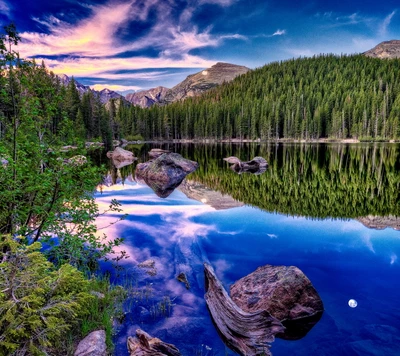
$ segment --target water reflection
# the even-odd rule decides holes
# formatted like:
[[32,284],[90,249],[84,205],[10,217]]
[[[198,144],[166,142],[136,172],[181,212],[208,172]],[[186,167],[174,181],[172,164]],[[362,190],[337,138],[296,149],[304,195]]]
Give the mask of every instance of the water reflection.
[[[332,354],[348,355],[369,354],[398,354],[400,342],[399,310],[400,290],[398,286],[400,243],[400,233],[393,229],[378,230],[387,227],[398,228],[399,204],[399,169],[398,146],[294,146],[242,147],[213,145],[194,148],[190,146],[175,146],[170,149],[200,163],[200,168],[189,176],[186,182],[166,199],[159,199],[151,189],[132,180],[134,166],[124,167],[115,174],[117,185],[103,187],[103,193],[97,195],[97,201],[106,208],[112,198],[122,202],[123,213],[130,214],[126,220],[110,226],[106,231],[109,236],[125,237],[124,248],[131,258],[123,262],[126,269],[124,274],[113,276],[122,283],[134,285],[136,293],[127,302],[125,319],[118,329],[116,355],[126,355],[126,338],[139,327],[166,342],[175,344],[184,355],[195,355],[202,350],[205,356],[205,345],[211,349],[209,354],[225,355],[226,350],[211,322],[204,301],[204,283],[202,262],[210,262],[226,289],[234,282],[265,264],[297,266],[308,276],[321,296],[326,310],[321,320],[305,337],[295,342],[276,339],[271,350],[274,356],[293,354],[297,355]],[[269,168],[262,176],[239,175],[229,170],[222,158],[233,154],[247,160],[257,155],[268,157]],[[149,259],[154,260],[157,274],[151,277],[136,265]],[[99,218],[99,225],[107,226],[120,216],[116,214]],[[190,289],[176,279],[181,272],[187,276]],[[147,146],[139,156],[141,162],[147,161]],[[349,299],[357,300],[358,308],[348,308]],[[167,303],[168,296],[171,306],[170,312],[162,314]],[[331,220],[329,216],[346,220]]]

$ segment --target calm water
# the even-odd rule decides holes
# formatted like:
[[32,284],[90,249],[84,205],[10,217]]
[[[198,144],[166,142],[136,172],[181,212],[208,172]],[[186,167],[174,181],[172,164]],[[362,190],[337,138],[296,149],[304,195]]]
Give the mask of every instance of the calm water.
[[[265,264],[297,266],[308,276],[323,300],[325,311],[319,323],[301,340],[291,341],[276,339],[271,348],[273,355],[400,355],[400,230],[400,198],[400,145],[314,145],[278,145],[268,146],[250,145],[164,146],[200,163],[200,168],[187,177],[188,181],[181,190],[175,190],[167,199],[160,198],[148,187],[134,182],[134,165],[112,171],[107,183],[97,195],[99,206],[107,207],[111,199],[117,199],[122,205],[123,212],[99,218],[98,227],[107,226],[124,213],[129,214],[127,218],[103,230],[108,236],[120,236],[126,240],[122,248],[131,257],[122,263],[124,270],[112,276],[117,282],[130,286],[131,296],[125,305],[125,320],[118,326],[115,338],[117,355],[127,355],[126,340],[138,327],[168,343],[175,344],[184,355],[234,355],[220,339],[212,323],[204,301],[203,262],[210,262],[226,289],[237,280]],[[268,170],[261,175],[235,174],[222,159],[232,154],[246,161],[257,155],[265,157],[270,164]],[[144,162],[150,146],[129,147]],[[189,291],[175,276],[184,271],[190,284]],[[140,268],[138,264],[150,259],[156,263],[154,267]],[[350,298],[358,302],[356,309],[348,306]]]

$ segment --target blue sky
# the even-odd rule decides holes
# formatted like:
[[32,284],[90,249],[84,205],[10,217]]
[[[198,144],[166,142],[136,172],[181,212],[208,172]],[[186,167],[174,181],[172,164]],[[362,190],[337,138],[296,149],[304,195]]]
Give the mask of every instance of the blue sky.
[[12,21],[16,24],[23,40],[18,49],[22,56],[43,59],[48,67],[56,73],[72,75],[84,84],[100,89],[105,87],[122,92],[150,88],[160,85],[171,87],[190,74],[211,66],[219,61],[234,63],[254,68],[273,61],[324,53],[358,53],[368,50],[383,40],[400,39],[400,5],[398,0],[309,1],[301,0],[184,0],[59,0],[51,2],[47,0],[0,0],[0,24],[4,25]]

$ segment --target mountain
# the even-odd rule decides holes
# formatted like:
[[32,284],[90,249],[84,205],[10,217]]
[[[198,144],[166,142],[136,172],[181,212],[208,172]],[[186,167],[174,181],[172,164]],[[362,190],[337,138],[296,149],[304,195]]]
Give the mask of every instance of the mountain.
[[126,100],[135,105],[139,106],[143,108],[147,108],[153,105],[153,104],[162,102],[164,100],[165,96],[169,89],[161,86],[147,90],[142,91],[133,93],[126,95]]
[[[114,91],[110,90],[106,88],[100,91],[97,91],[92,89],[88,86],[86,86],[75,80],[75,85],[81,97],[84,93],[93,92],[94,94],[99,96],[100,100],[103,104],[105,104],[111,99],[117,99],[122,98],[124,102],[125,101],[126,101],[124,97]],[[65,86],[68,86],[72,79],[68,76],[64,74],[60,74],[62,75],[58,75],[62,84]]]
[[231,81],[239,75],[247,73],[250,69],[246,67],[227,63],[218,62],[210,68],[189,76],[183,81],[169,90],[166,94],[163,103],[169,103],[182,100],[188,97],[191,97],[199,95],[210,89],[223,83]]
[[387,58],[400,58],[400,40],[392,40],[388,41],[382,42],[370,50],[363,53],[365,55],[369,57],[380,58],[382,59]]

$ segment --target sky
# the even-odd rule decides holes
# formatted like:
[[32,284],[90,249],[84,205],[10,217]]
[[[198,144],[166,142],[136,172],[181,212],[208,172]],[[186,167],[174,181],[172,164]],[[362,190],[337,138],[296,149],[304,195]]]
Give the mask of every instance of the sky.
[[22,40],[17,48],[22,58],[34,58],[38,61],[44,60],[47,67],[55,73],[73,76],[80,82],[97,90],[107,88],[124,93],[161,86],[171,87],[180,82],[188,75],[209,67],[218,62],[227,62],[254,68],[276,61],[325,53],[348,54],[364,52],[384,40],[400,39],[400,4],[398,0],[201,0],[56,0],[0,0],[0,27],[15,22]]

